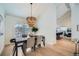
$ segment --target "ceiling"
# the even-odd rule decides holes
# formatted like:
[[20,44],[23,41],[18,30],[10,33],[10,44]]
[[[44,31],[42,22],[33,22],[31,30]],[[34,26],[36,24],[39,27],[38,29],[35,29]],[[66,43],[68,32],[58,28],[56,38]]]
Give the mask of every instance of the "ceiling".
[[[22,17],[26,18],[27,17],[31,15],[31,5],[28,3],[6,3],[4,4],[0,4],[1,5],[2,5],[5,10],[6,14],[9,14]],[[54,4],[48,3],[44,3],[46,4],[42,3],[41,4],[39,3],[34,3],[32,6],[32,15],[36,17],[40,16],[41,15],[47,11],[48,9],[52,8],[52,5]],[[50,6],[50,7],[49,8],[49,6]]]
[[[69,4],[61,3],[53,4],[55,3],[34,3],[32,6],[32,15],[36,17],[38,17],[45,13],[47,11],[49,11],[47,10],[53,8],[52,5],[55,5],[56,7],[56,12],[57,18],[61,16],[66,12],[69,10]],[[2,5],[5,10],[6,14],[9,14],[22,17],[26,18],[27,17],[31,15],[31,5],[28,3],[3,3],[5,4],[0,4],[1,5]]]

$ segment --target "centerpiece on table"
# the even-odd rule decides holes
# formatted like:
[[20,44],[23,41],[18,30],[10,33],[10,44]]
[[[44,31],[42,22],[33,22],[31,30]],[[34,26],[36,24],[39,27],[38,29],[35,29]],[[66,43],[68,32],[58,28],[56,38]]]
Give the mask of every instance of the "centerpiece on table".
[[32,27],[32,31],[35,35],[37,33],[38,29],[37,27]]

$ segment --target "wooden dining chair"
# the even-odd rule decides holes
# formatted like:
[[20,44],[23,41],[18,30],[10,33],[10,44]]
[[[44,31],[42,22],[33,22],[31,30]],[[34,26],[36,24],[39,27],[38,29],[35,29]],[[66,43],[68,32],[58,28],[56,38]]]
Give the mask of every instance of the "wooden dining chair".
[[41,35],[38,35],[37,37],[36,46],[38,47],[42,47],[43,44],[45,47],[45,37]]
[[[27,50],[28,48],[30,48],[32,52],[34,50],[35,42],[35,37],[31,37],[27,39],[27,42],[23,44],[24,49]],[[26,54],[27,54],[27,52],[26,50]]]

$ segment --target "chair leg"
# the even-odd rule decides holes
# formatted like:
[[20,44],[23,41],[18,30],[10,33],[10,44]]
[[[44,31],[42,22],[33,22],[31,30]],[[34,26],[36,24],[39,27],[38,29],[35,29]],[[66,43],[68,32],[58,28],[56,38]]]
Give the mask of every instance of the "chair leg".
[[16,53],[16,56],[18,56],[18,49],[16,45],[13,49],[13,57]]
[[45,46],[45,38],[46,37],[42,36],[43,45]]
[[16,56],[18,56],[18,49],[19,48],[15,47],[16,52]]
[[41,40],[43,41],[43,45],[45,46],[45,39]]
[[15,46],[13,49],[13,56],[14,56],[16,51],[15,50]]
[[34,52],[36,49],[36,45],[34,45]]
[[38,46],[40,49],[41,45],[41,44],[39,44]]
[[32,47],[31,50],[34,51],[34,47]]
[[34,48],[34,52],[36,50],[37,38],[36,36],[35,38]]
[[22,45],[21,49],[22,47],[22,51],[24,55],[25,57],[26,55],[26,50]]

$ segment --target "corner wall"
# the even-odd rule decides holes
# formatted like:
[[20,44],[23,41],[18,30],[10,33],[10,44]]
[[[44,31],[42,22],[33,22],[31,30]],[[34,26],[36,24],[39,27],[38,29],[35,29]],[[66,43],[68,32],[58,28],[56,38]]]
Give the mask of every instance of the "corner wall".
[[56,5],[52,4],[53,5],[49,4],[49,8],[46,10],[45,11],[47,12],[42,13],[42,15],[40,19],[38,19],[38,24],[39,30],[38,34],[43,35],[46,37],[46,41],[48,44],[52,44],[56,43]]
[[71,4],[71,14],[72,26],[72,41],[74,39],[78,39],[79,41],[79,31],[77,31],[77,25],[79,25],[79,5],[73,4]]

